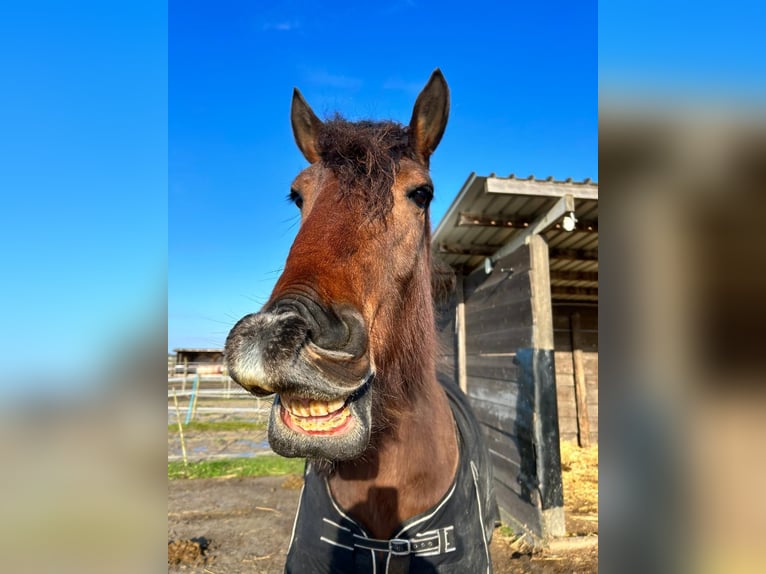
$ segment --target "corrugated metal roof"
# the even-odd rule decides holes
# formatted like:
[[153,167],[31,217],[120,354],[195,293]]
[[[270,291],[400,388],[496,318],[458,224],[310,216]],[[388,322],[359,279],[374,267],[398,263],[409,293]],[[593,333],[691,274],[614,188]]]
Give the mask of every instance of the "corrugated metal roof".
[[573,198],[577,222],[573,231],[565,231],[561,217],[552,221],[541,234],[549,244],[552,297],[554,301],[598,301],[598,184],[588,179],[578,183],[571,180],[556,181],[551,178],[541,180],[531,176],[525,179],[516,178],[513,174],[505,178],[491,176],[478,176],[473,172],[468,178],[434,232],[432,238],[432,249],[437,256],[457,270],[466,274],[484,265],[485,260],[540,221],[568,194]]

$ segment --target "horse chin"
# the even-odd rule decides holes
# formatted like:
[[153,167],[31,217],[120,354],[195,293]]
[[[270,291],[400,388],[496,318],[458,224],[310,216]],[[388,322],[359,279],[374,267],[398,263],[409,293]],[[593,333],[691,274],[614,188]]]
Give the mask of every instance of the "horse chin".
[[312,416],[313,406],[308,406],[306,401],[290,397],[277,395],[271,410],[268,433],[270,446],[276,453],[286,457],[302,457],[332,461],[353,460],[362,455],[369,445],[371,432],[371,418],[372,404],[369,379],[366,384],[352,394],[336,409],[324,414],[327,409],[320,409],[320,416]]

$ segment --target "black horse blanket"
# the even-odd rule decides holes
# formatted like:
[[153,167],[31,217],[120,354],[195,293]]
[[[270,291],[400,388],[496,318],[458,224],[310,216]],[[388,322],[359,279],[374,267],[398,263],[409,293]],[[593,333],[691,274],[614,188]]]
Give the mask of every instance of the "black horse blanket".
[[499,517],[492,480],[492,469],[488,451],[482,439],[482,433],[465,396],[454,384],[444,382],[443,386],[448,396],[459,434],[460,462],[452,486],[436,506],[403,522],[390,540],[372,539],[363,527],[343,512],[332,497],[327,480],[312,470],[310,462],[306,465],[305,480],[293,529],[285,569],[287,574],[346,574],[358,573],[385,574],[414,573],[492,573],[489,545]]

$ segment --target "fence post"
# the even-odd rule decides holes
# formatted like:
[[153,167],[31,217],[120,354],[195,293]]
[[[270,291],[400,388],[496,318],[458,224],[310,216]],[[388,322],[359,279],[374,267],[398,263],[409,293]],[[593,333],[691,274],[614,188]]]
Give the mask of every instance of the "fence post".
[[200,375],[196,374],[194,379],[193,386],[189,402],[185,424],[188,424],[192,418],[196,407],[197,394],[199,383],[199,376]]
[[581,329],[579,313],[575,313],[570,316],[570,323],[574,382],[575,398],[577,417],[578,439],[579,446],[585,448],[590,447],[590,432],[589,417],[587,407],[587,392],[586,379],[583,358],[583,352],[580,335]]

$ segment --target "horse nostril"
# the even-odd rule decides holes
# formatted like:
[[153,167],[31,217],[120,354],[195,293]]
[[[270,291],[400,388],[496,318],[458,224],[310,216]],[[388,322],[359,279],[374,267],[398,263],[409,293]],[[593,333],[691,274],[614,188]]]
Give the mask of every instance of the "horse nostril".
[[302,295],[292,295],[278,300],[268,311],[275,314],[293,313],[301,317],[305,322],[306,338],[313,343],[316,347],[330,351],[342,351],[358,357],[366,352],[367,346],[367,334],[364,321],[359,312],[350,306],[341,306],[334,309],[321,304],[310,298]]

